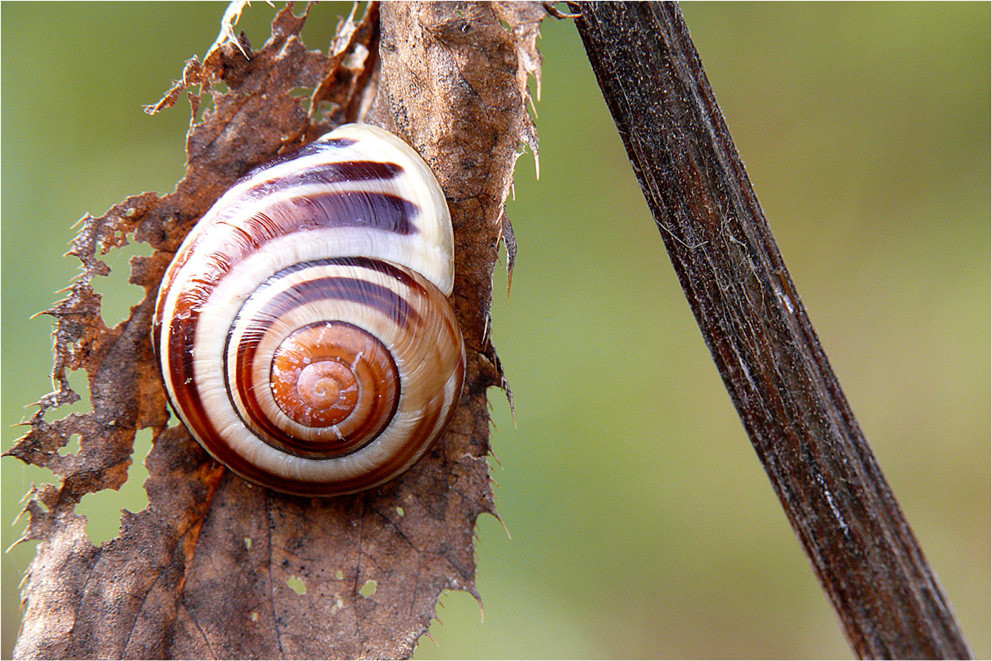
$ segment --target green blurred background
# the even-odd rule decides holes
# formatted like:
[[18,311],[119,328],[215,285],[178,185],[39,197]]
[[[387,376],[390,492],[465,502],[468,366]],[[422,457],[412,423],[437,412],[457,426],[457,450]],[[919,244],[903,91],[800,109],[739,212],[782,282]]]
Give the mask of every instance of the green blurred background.
[[[447,593],[417,657],[846,657],[852,653],[771,489],[700,338],[570,21],[548,21],[543,25],[543,96],[538,104],[542,178],[527,155],[520,162],[510,212],[520,249],[509,298],[504,273],[497,273],[493,333],[514,394],[516,424],[501,393],[492,391],[497,505],[513,539],[489,516],[478,528],[478,580],[486,615],[466,593]],[[797,286],[855,411],[979,658],[990,656],[990,8],[989,4],[719,4],[685,4],[683,10],[708,75]],[[204,52],[216,35],[223,4],[9,4],[2,7],[2,446],[9,449],[36,399],[50,390],[50,320],[30,315],[51,305],[78,267],[63,256],[75,221],[141,191],[169,192],[181,175],[188,103],[153,118],[142,113],[180,74],[185,57]],[[80,503],[95,543],[115,536],[121,508],[144,508],[142,457],[151,445],[142,433],[128,484],[121,491],[89,495]],[[51,476],[3,459],[2,536],[5,549],[24,529],[15,520],[24,491]],[[9,658],[19,622],[17,584],[33,554],[33,542],[3,554],[3,655]],[[122,319],[141,292],[127,283],[127,257],[148,252],[139,245],[107,258],[114,273],[101,286],[108,325]],[[327,47],[340,7],[324,3],[315,8],[303,36],[311,47]],[[239,25],[257,46],[264,40],[273,9],[258,3]]]

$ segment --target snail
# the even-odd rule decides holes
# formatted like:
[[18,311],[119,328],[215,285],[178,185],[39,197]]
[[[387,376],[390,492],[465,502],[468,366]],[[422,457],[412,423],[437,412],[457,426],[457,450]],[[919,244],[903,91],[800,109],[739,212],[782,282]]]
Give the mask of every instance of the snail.
[[401,474],[424,454],[452,417],[463,383],[465,361],[462,334],[447,300],[453,288],[453,234],[444,194],[429,167],[410,146],[386,130],[354,124],[341,126],[292,154],[263,165],[235,183],[200,220],[181,245],[163,278],[153,321],[153,342],[172,407],[198,442],[220,462],[245,479],[281,492],[309,496],[333,496],[373,488]]

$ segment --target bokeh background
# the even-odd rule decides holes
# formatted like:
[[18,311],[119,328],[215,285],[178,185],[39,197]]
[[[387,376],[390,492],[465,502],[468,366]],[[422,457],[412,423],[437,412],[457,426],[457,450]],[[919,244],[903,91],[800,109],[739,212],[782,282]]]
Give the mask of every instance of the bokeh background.
[[[697,330],[570,21],[543,24],[543,95],[537,106],[541,145],[539,182],[530,156],[521,158],[510,212],[520,249],[509,297],[504,272],[497,272],[493,333],[514,394],[515,423],[502,393],[492,391],[497,506],[512,538],[493,517],[478,526],[478,584],[486,610],[465,593],[448,593],[416,657],[849,657],[852,653],[757,460]],[[797,286],[856,413],[979,658],[990,656],[990,8],[989,4],[692,4],[682,8],[715,92]],[[75,221],[141,191],[169,192],[182,174],[188,103],[152,118],[140,108],[157,100],[193,53],[202,55],[216,36],[221,4],[4,4],[2,14],[2,446],[9,449],[36,399],[50,390],[50,320],[31,315],[50,306],[78,268],[63,255]],[[120,509],[145,507],[142,458],[151,442],[142,434],[128,484],[120,491],[87,496],[80,504],[95,544],[116,536]],[[24,522],[14,522],[24,491],[51,476],[7,457],[2,465],[2,533],[4,549],[20,535]],[[33,553],[33,542],[3,554],[3,656],[9,658],[19,623],[18,582]],[[114,273],[101,284],[108,325],[122,319],[141,292],[127,283],[127,258],[148,251],[134,245],[107,259]],[[310,47],[327,47],[341,7],[324,3],[314,9],[304,35]],[[239,24],[256,45],[264,41],[273,9],[258,3]]]

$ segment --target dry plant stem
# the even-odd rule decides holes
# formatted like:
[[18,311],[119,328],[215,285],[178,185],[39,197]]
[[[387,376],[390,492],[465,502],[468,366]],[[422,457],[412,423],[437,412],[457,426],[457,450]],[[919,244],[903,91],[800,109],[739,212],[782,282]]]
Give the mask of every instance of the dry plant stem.
[[576,21],[591,62],[690,305],[741,418],[787,514],[839,616],[854,650],[862,657],[968,657],[970,652],[938,583],[879,468],[832,371],[785,266],[732,141],[678,7],[671,3],[584,3],[571,6],[583,15]]

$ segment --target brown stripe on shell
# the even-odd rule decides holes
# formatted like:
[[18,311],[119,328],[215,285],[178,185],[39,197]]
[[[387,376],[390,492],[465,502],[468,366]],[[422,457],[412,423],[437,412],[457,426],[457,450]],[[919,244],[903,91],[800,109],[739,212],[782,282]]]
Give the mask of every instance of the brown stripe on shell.
[[[314,230],[344,227],[365,227],[405,235],[415,234],[418,230],[412,220],[421,212],[417,205],[397,195],[389,193],[369,191],[330,191],[282,198],[268,205],[252,204],[249,199],[240,205],[233,205],[213,219],[240,234],[244,246],[250,247],[231,251],[237,262],[247,253],[274,238],[302,230]],[[202,238],[198,237],[189,248],[193,248]]]
[[[303,281],[277,297],[258,313],[258,320],[279,318],[294,308],[320,300],[338,300],[356,303],[374,308],[402,328],[407,329],[419,322],[419,313],[408,303],[407,299],[389,288],[366,280],[360,272],[354,274],[335,273]],[[384,275],[423,298],[429,298],[429,294],[424,286],[403,269],[387,263],[367,258],[354,257],[311,260],[291,265],[272,275],[257,288],[255,292],[262,292],[265,288],[277,285],[282,278],[296,272],[325,267],[338,267],[371,271]],[[232,329],[238,325],[240,311],[232,323]]]
[[346,182],[363,182],[395,179],[405,170],[397,163],[363,160],[315,164],[295,172],[284,173],[277,177],[267,178],[260,177],[257,173],[249,179],[254,180],[258,178],[259,182],[243,191],[245,199],[255,199],[297,187],[336,184]]
[[[320,301],[339,301],[353,303],[372,308],[384,315],[405,331],[418,323],[419,313],[401,296],[387,287],[355,277],[330,275],[301,282],[282,292],[257,313],[256,319],[252,321],[248,332],[264,334],[271,320],[280,318],[292,309]],[[294,266],[279,272],[256,290],[260,292],[279,278],[298,269]],[[239,326],[240,312],[232,324],[232,328]],[[308,265],[316,265],[320,262],[307,262]]]
[[405,269],[386,262],[365,257],[339,257],[320,261],[331,264],[357,267],[374,271],[384,274],[395,280],[405,287],[423,290],[424,286]]
[[[337,191],[299,196],[293,199],[292,204],[305,213],[305,220],[299,226],[312,229],[335,227],[366,227],[406,235],[418,232],[412,221],[419,213],[419,206],[399,196],[387,193],[363,191]],[[274,214],[282,212],[283,208],[281,204],[273,209]]]
[[204,409],[199,392],[199,388],[194,378],[192,347],[194,342],[199,311],[186,315],[177,314],[171,319],[168,333],[169,367],[168,379],[172,386],[166,390],[172,391],[173,405],[177,411],[182,411],[185,422],[194,436],[200,439],[216,436],[216,431]]
[[[227,256],[214,254],[207,263],[211,267],[199,277],[187,279],[184,288],[177,297],[167,331],[169,380],[175,401],[171,401],[176,411],[181,411],[190,430],[200,439],[215,438],[217,432],[203,406],[193,366],[195,340],[202,310],[215,285],[231,267]],[[164,302],[167,292],[163,290],[158,301]]]

